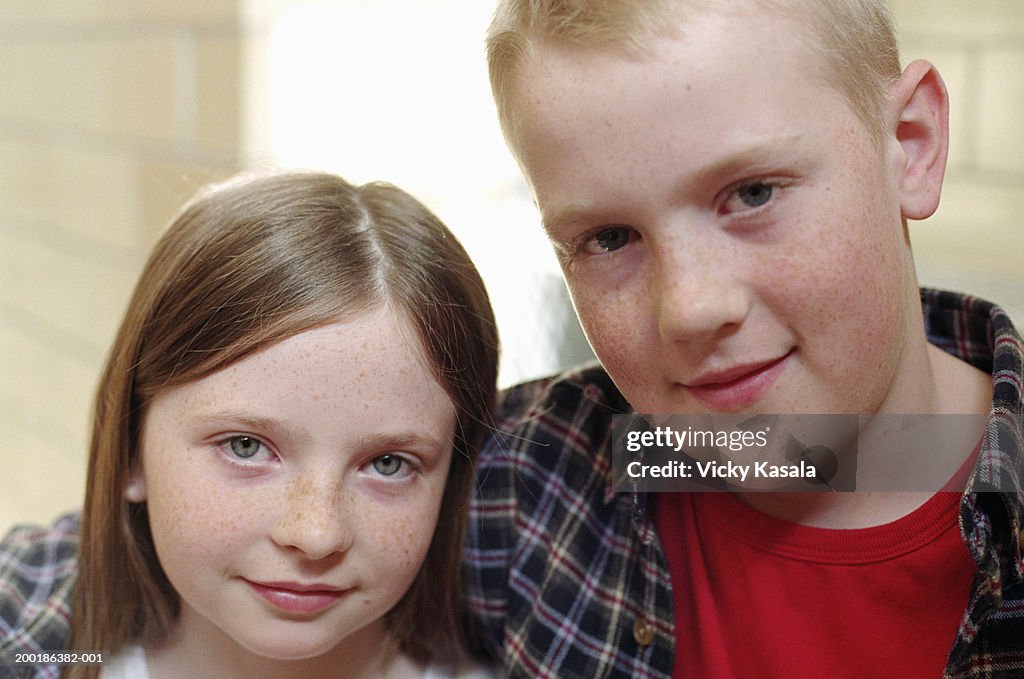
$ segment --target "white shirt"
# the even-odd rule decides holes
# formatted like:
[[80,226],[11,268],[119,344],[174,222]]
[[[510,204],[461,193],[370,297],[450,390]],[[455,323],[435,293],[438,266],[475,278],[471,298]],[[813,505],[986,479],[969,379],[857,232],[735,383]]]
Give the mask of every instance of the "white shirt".
[[[98,679],[150,679],[144,649],[138,645],[129,645],[104,664]],[[496,679],[498,675],[494,672],[470,661],[463,661],[455,665],[450,663],[440,664],[429,664],[424,673],[423,679]]]
[[104,663],[98,679],[150,679],[144,649],[138,645],[129,645],[124,648],[110,660]]

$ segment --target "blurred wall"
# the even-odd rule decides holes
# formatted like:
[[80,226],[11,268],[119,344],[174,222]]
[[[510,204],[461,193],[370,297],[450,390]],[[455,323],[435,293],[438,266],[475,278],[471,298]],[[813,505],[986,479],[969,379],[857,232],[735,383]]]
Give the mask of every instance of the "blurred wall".
[[[195,187],[245,167],[287,163],[335,170],[360,181],[360,171],[393,179],[422,198],[455,229],[482,267],[496,303],[506,352],[504,380],[527,378],[585,356],[558,281],[531,202],[509,158],[482,159],[484,146],[503,154],[496,124],[486,133],[474,122],[493,115],[484,80],[482,37],[488,11],[474,0],[409,0],[407,12],[399,0],[5,0],[0,18],[0,428],[6,439],[0,450],[0,534],[15,521],[44,522],[82,502],[88,422],[95,381],[141,262],[160,229]],[[1024,325],[1024,229],[1014,210],[1024,197],[1024,6],[1020,0],[891,0],[900,25],[904,60],[926,55],[940,67],[952,96],[952,153],[943,203],[936,217],[911,227],[912,238],[923,282],[975,292],[1000,302]],[[351,24],[293,48],[280,48],[275,37],[275,18],[315,11],[319,4],[327,16],[351,17]],[[418,157],[425,170],[359,166],[352,161],[361,135],[380,135],[367,147],[374,153]],[[275,148],[273,126],[295,129],[282,110],[294,110],[318,155],[289,155]],[[404,23],[360,46],[346,44],[365,32],[366,16],[386,26],[397,16]],[[377,105],[385,130],[350,124],[354,110]],[[381,76],[381,46],[390,44],[413,69],[391,63]],[[347,50],[340,61],[316,44],[330,41]],[[432,67],[426,63],[454,42],[461,45]],[[523,263],[537,270],[536,285],[525,280]],[[421,93],[406,103],[388,89]],[[294,82],[299,75],[312,77],[305,91]],[[435,96],[425,83],[430,77],[441,86]],[[411,84],[397,80],[409,71],[417,81]],[[335,103],[322,95],[332,89],[340,93]],[[445,29],[461,35],[438,40]],[[460,100],[467,88],[479,93]]]
[[1019,0],[889,0],[899,25],[902,62],[925,57],[939,68],[950,93],[951,134],[949,163],[939,210],[931,219],[911,225],[911,237],[922,283],[971,292],[1005,306],[1020,328],[1024,321],[1024,217],[1019,211],[1024,201],[1024,3]]
[[0,19],[0,429],[5,436],[0,452],[0,533],[16,520],[48,521],[57,513],[82,503],[89,413],[98,373],[138,270],[156,235],[195,186],[234,170],[239,142],[239,30],[234,0],[74,0],[5,0]]

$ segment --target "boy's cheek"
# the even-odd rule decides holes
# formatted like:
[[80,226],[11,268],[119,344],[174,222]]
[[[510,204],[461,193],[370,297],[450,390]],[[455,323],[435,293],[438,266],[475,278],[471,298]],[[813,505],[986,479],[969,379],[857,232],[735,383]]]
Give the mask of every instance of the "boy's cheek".
[[662,353],[657,332],[657,323],[649,301],[628,296],[611,295],[593,299],[576,299],[576,306],[585,333],[597,357],[627,399],[637,408],[645,412],[651,411],[659,386],[651,381],[654,376],[664,374],[666,367],[660,364]]
[[635,347],[648,342],[639,330],[647,324],[644,300],[638,298],[625,289],[611,290],[604,288],[596,290],[592,286],[576,283],[570,283],[570,291],[574,305],[587,338],[604,363],[602,354],[619,355],[626,347]]

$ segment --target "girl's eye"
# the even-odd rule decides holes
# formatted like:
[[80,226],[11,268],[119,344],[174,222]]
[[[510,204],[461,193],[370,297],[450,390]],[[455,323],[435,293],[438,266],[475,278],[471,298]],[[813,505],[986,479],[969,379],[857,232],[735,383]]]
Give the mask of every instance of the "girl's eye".
[[771,199],[775,186],[767,181],[756,181],[741,186],[730,194],[724,206],[726,213],[741,212],[754,209],[764,205]]
[[248,460],[255,456],[264,446],[258,439],[248,436],[232,436],[227,442],[230,450],[232,454],[239,458]]
[[615,251],[623,247],[636,237],[636,232],[632,228],[624,226],[610,226],[600,230],[585,241],[582,248],[586,253],[596,255],[604,254]]
[[398,456],[389,454],[385,454],[377,457],[372,460],[372,465],[376,472],[384,476],[392,476],[398,473],[405,464],[404,460]]

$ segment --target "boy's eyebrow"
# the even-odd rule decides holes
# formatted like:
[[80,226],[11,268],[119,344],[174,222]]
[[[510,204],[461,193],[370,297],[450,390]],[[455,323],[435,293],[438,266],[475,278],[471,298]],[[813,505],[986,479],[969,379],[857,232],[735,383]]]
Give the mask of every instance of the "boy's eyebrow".
[[[680,187],[700,187],[742,170],[746,170],[754,173],[776,171],[794,158],[793,146],[804,136],[795,132],[794,134],[752,140],[699,168],[689,176],[681,178]],[[558,231],[578,223],[588,222],[598,206],[591,203],[574,202],[550,211],[541,210],[542,225],[549,238],[554,241],[559,241]]]
[[689,181],[695,186],[699,186],[709,181],[713,181],[741,170],[745,170],[754,173],[778,171],[783,166],[791,162],[795,156],[794,146],[802,138],[802,134],[795,133],[787,135],[752,140],[705,165],[698,170]]
[[575,203],[559,209],[549,217],[541,210],[542,227],[550,240],[555,241],[560,240],[558,230],[571,226],[576,223],[586,222],[589,215],[593,214],[593,207],[582,203]]

